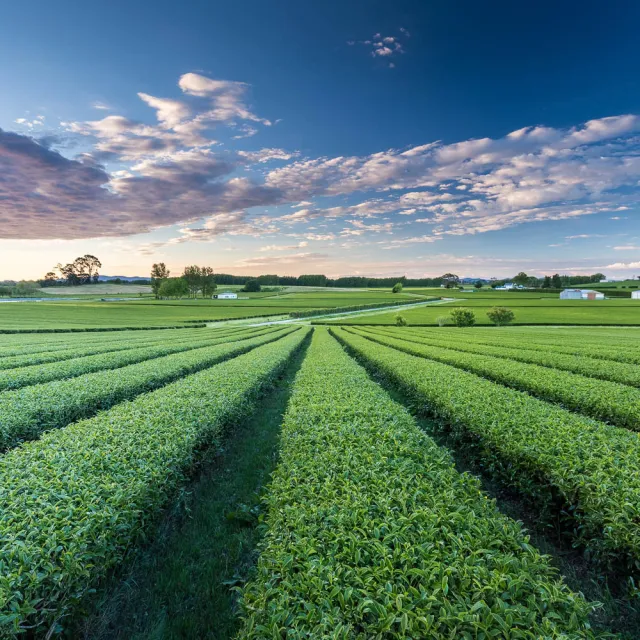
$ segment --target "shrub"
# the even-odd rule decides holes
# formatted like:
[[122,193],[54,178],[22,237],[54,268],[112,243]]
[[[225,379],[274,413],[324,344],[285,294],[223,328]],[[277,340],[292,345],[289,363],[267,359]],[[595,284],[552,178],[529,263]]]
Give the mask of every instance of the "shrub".
[[451,324],[451,320],[450,316],[438,316],[436,319],[436,323],[441,327]]
[[408,325],[407,321],[405,317],[399,314],[395,316],[395,322],[396,326],[403,327]]
[[497,326],[502,326],[507,325],[514,321],[515,317],[514,312],[510,309],[503,307],[493,307],[486,313],[490,321]]
[[247,280],[242,290],[244,292],[261,292],[261,285],[257,278],[253,278]]
[[476,324],[476,320],[475,315],[471,309],[458,308],[453,310],[450,315],[452,323],[459,327],[470,327]]
[[399,282],[395,284],[392,289],[392,293],[398,293],[402,292],[403,288],[403,286],[401,282]]

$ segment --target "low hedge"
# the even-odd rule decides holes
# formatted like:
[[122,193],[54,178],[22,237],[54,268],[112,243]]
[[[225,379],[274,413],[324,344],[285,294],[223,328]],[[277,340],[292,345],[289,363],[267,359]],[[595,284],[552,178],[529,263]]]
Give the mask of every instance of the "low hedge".
[[295,383],[283,425],[281,457],[266,498],[266,533],[255,575],[242,591],[243,627],[238,637],[246,639],[283,638],[436,638],[595,638],[586,620],[591,606],[565,586],[546,557],[532,547],[520,524],[500,514],[472,476],[456,472],[449,454],[423,433],[405,409],[396,403],[343,350],[324,330],[317,330]]
[[118,406],[95,417],[46,434],[40,440],[26,444],[0,457],[0,637],[9,637],[22,631],[34,636],[55,635],[80,603],[110,570],[119,565],[146,532],[193,465],[199,448],[220,441],[224,428],[256,409],[258,395],[281,371],[295,350],[299,348],[307,330],[302,330],[232,360],[187,377],[154,392]]
[[128,331],[143,330],[185,329],[202,328],[208,326],[202,322],[198,324],[187,325],[147,326],[115,327],[99,328],[100,327],[78,328],[50,328],[28,329],[0,329],[0,334],[22,334],[45,333],[75,333],[98,332]]
[[176,353],[185,352],[194,349],[242,340],[273,332],[273,327],[268,330],[250,331],[240,335],[213,334],[206,338],[207,333],[201,332],[201,339],[190,338],[184,341],[163,342],[136,348],[131,347],[110,352],[68,359],[42,364],[4,370],[0,370],[0,392],[55,380],[67,379],[100,371],[112,370]]
[[469,353],[446,346],[421,343],[398,336],[383,335],[374,331],[350,329],[380,343],[410,354],[451,365],[474,373],[507,386],[527,392],[534,396],[556,403],[585,415],[634,430],[640,430],[640,390],[627,385],[593,378],[534,364],[518,362],[510,359],[477,353]]
[[414,402],[416,410],[430,413],[441,420],[460,444],[481,460],[485,469],[530,498],[538,506],[540,519],[565,523],[576,545],[584,546],[591,557],[636,574],[640,565],[640,476],[637,471],[640,458],[640,441],[636,433],[587,418],[454,367],[403,353],[342,329],[334,329],[334,333],[373,369],[402,388]]
[[[176,340],[172,340],[166,336],[155,333],[138,338],[130,338],[121,340],[111,335],[107,341],[103,337],[98,341],[83,340],[74,344],[67,342],[56,344],[46,344],[32,345],[19,348],[0,350],[0,370],[44,364],[77,358],[147,346],[180,342],[204,336],[205,332],[185,333]],[[196,337],[194,333],[201,333]]]
[[37,437],[45,430],[62,427],[76,420],[87,417],[123,401],[165,385],[179,378],[241,354],[263,344],[276,340],[294,329],[288,329],[273,332],[263,336],[195,349],[120,368],[116,371],[102,371],[67,380],[59,380],[3,392],[0,396],[0,451],[13,447],[23,441]]
[[[365,327],[368,331],[419,343],[440,346],[459,351],[487,355],[573,372],[589,377],[640,387],[640,354],[622,353],[629,359],[622,362],[605,358],[606,350],[589,352],[589,347],[577,348],[574,353],[569,346],[566,352],[559,352],[555,344],[533,349],[531,341],[516,347],[517,342],[502,341],[490,343],[485,340],[476,341],[470,336],[465,335],[463,341],[452,336],[444,336],[433,333],[404,331],[398,332],[391,328],[381,328]],[[612,353],[616,354],[617,350],[613,348]]]

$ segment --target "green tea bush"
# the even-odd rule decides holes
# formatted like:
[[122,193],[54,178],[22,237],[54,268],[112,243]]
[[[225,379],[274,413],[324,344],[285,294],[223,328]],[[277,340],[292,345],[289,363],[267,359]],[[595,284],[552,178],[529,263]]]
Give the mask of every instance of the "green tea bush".
[[[636,365],[584,356],[558,353],[554,346],[548,347],[546,351],[531,349],[528,342],[521,347],[499,346],[497,344],[479,343],[466,338],[464,342],[443,336],[442,332],[426,334],[404,331],[401,339],[422,344],[434,345],[465,352],[489,355],[516,361],[529,363],[560,370],[573,372],[589,377],[640,387],[640,369]],[[393,329],[387,328],[377,329],[373,327],[367,327],[368,331],[383,335],[394,336]]]
[[448,365],[406,354],[341,329],[334,332],[378,372],[404,389],[418,408],[425,407],[446,424],[461,443],[473,443],[472,453],[482,459],[484,466],[538,504],[541,519],[563,520],[569,525],[576,544],[586,547],[591,555],[602,561],[625,565],[630,572],[636,572],[640,562],[640,477],[638,470],[640,443],[637,433],[614,427],[574,413]]
[[120,368],[116,371],[104,371],[85,375],[79,378],[55,381],[3,392],[0,396],[0,451],[15,446],[24,440],[33,439],[46,430],[63,426],[121,402],[227,359],[241,354],[257,346],[277,339],[290,332],[291,328],[244,340],[195,349]]
[[429,638],[433,639],[484,638],[594,638],[586,619],[591,606],[565,586],[547,560],[530,543],[520,524],[500,514],[471,475],[457,473],[449,455],[421,430],[406,410],[395,402],[322,330],[317,330],[298,376],[283,424],[281,457],[266,498],[266,535],[254,577],[242,591],[243,626],[240,639],[289,638]]
[[189,350],[222,343],[227,343],[273,332],[274,328],[250,331],[240,335],[208,334],[202,331],[198,336],[202,339],[189,338],[183,341],[174,341],[168,344],[162,344],[137,348],[122,349],[115,352],[104,353],[44,364],[4,370],[0,370],[0,391],[15,389],[34,384],[39,384],[50,381],[75,377],[98,371],[114,369],[164,356]]
[[577,412],[635,430],[640,430],[640,390],[623,384],[590,378],[573,373],[492,356],[463,352],[453,349],[405,340],[403,336],[392,337],[375,332],[354,329],[360,333],[375,341],[411,354],[452,365],[550,401],[558,403]]
[[257,395],[279,374],[308,331],[303,329],[242,356],[189,376],[163,388],[120,405],[93,418],[45,434],[40,440],[28,443],[0,457],[0,603],[0,636],[4,638],[28,629],[32,637],[57,632],[76,606],[124,557],[151,525],[192,465],[200,447],[220,441],[223,429],[256,408]]
[[5,369],[57,361],[141,346],[161,343],[165,343],[171,340],[183,340],[191,338],[202,338],[203,333],[211,335],[214,330],[203,332],[197,330],[167,330],[166,333],[151,332],[149,333],[129,335],[125,338],[113,335],[96,337],[92,336],[75,337],[70,341],[67,337],[62,341],[57,341],[52,338],[42,343],[25,344],[21,341],[14,344],[10,343],[0,349],[0,369]]

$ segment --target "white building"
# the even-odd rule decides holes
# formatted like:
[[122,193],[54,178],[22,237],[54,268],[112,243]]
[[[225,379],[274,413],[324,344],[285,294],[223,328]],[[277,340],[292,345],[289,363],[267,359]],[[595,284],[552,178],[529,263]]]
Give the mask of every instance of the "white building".
[[584,289],[566,289],[561,292],[559,297],[564,300],[571,299],[596,300],[602,300],[605,298],[604,293],[599,292],[594,290]]
[[214,294],[213,297],[215,299],[237,299],[238,297],[239,296],[235,293],[229,292],[224,292],[220,294]]
[[631,298],[634,299],[640,299],[640,290],[638,291],[632,291],[631,294]]

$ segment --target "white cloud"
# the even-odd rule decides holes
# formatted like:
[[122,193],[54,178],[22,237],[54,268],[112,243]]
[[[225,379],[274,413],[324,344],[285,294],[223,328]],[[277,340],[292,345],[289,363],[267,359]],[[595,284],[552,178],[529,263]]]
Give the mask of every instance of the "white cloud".
[[98,110],[105,110],[107,111],[111,109],[108,105],[104,103],[99,101],[96,101],[91,104],[91,108]]
[[167,128],[171,128],[183,121],[191,115],[191,110],[188,105],[181,101],[177,100],[163,98],[159,98],[143,93],[139,92],[138,96],[151,107],[156,109],[158,121]]
[[636,261],[634,262],[630,262],[626,263],[620,262],[612,263],[601,268],[605,269],[640,269],[640,261]]
[[251,163],[263,163],[272,160],[289,160],[300,155],[298,151],[290,152],[276,148],[264,148],[257,151],[239,151],[238,155]]
[[285,251],[301,248],[308,246],[308,241],[302,241],[297,244],[293,245],[268,245],[260,248],[259,251],[262,252]]
[[[347,45],[352,46],[357,44],[362,45],[370,50],[370,55],[375,58],[382,57],[380,58],[388,59],[399,54],[405,53],[402,42],[401,41],[409,37],[408,31],[401,27],[399,30],[400,36],[382,36],[381,33],[377,33],[370,39],[358,41],[352,40],[347,41]],[[391,61],[387,66],[394,69],[395,64]]]
[[37,115],[31,119],[22,117],[15,120],[14,123],[29,129],[33,129],[39,127],[44,126],[45,119],[44,115]]
[[614,246],[613,249],[617,251],[640,251],[640,246],[636,245],[621,245],[619,246]]

